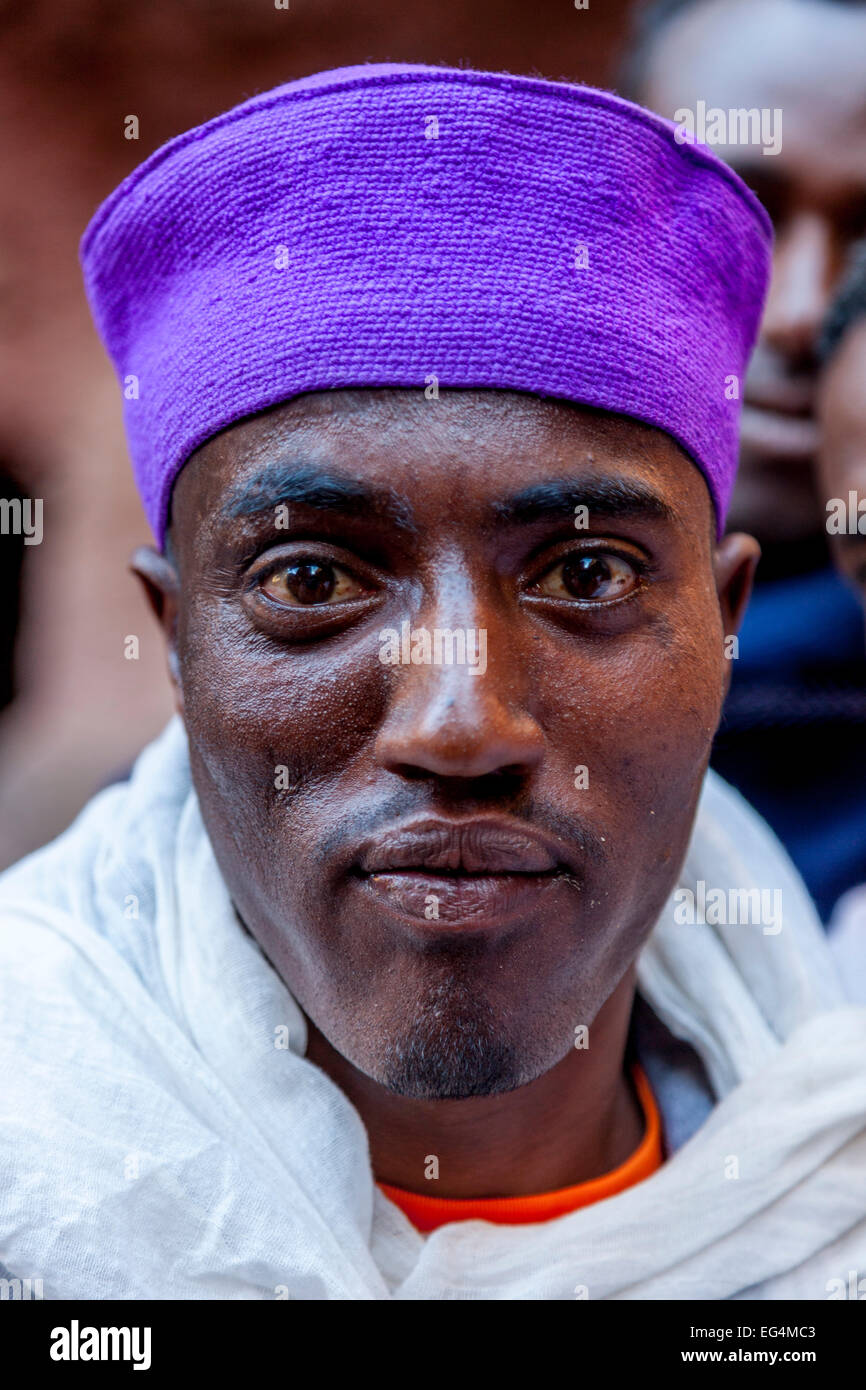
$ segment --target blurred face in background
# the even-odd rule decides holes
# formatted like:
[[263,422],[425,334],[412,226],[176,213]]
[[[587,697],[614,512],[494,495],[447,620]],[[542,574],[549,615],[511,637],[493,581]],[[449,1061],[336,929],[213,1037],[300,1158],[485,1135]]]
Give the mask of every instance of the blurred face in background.
[[825,513],[814,473],[819,438],[815,412],[816,369],[814,342],[850,245],[866,231],[866,5],[844,5],[836,0],[705,0],[690,7],[660,32],[647,57],[637,98],[672,120],[678,110],[698,107],[781,109],[781,150],[765,155],[761,143],[712,146],[752,186],[772,217],[776,236],[772,283],[759,343],[745,383],[740,474],[729,519],[731,529],[746,528],[765,545],[820,536]]
[[[829,526],[831,547],[837,567],[856,587],[866,612],[866,318],[861,318],[848,330],[830,361],[823,376],[819,398],[819,414],[822,438],[820,457],[820,487],[823,509]],[[827,503],[832,499],[843,505],[828,508]],[[845,528],[840,531],[838,517]]]

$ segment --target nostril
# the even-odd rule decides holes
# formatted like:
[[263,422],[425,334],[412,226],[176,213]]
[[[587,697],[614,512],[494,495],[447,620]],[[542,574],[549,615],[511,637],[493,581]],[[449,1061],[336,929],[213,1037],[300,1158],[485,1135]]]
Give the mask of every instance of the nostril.
[[443,804],[464,804],[468,802],[480,804],[493,804],[514,799],[525,787],[530,768],[513,765],[478,775],[443,774],[412,764],[404,763],[391,765],[390,771],[408,781],[416,783],[424,782],[429,783],[431,790]]

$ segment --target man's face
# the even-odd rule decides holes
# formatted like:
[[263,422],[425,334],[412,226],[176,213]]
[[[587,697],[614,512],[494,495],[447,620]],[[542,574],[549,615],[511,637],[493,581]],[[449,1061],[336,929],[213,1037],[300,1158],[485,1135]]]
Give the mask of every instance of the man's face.
[[[528,1083],[562,1059],[628,970],[673,886],[686,846],[728,675],[722,640],[746,591],[757,548],[745,538],[728,538],[714,558],[712,506],[697,468],[668,436],[635,422],[511,392],[449,391],[430,401],[421,392],[357,390],[308,395],[222,433],[192,456],[174,487],[172,540],[181,582],[161,614],[176,651],[179,694],[204,821],[238,913],[312,1021],[335,1049],[369,1077],[402,1094],[434,1098],[490,1093]],[[467,651],[442,641],[436,661],[436,630],[463,633]]]
[[813,475],[818,439],[814,410],[816,375],[815,340],[850,244],[866,231],[866,8],[804,0],[709,0],[693,7],[663,30],[652,50],[640,100],[668,117],[703,100],[709,109],[765,108],[782,112],[780,153],[765,155],[760,144],[714,146],[754,189],[772,217],[776,235],[772,282],[758,347],[745,386],[740,474],[731,511],[731,524],[751,530],[764,543],[805,538],[820,530],[822,512]]
[[[830,362],[822,380],[819,402],[822,433],[821,462],[822,510],[830,521],[825,504],[833,498],[842,502],[846,516],[846,530],[830,536],[834,558],[840,569],[857,587],[866,610],[866,320],[860,320],[848,331]],[[848,495],[855,494],[853,510]],[[858,514],[862,502],[863,517]]]

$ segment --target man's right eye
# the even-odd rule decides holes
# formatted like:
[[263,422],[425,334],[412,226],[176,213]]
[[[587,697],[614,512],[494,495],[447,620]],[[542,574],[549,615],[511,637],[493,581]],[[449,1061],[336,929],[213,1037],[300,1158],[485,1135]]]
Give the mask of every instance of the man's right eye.
[[367,591],[357,578],[333,562],[308,559],[302,559],[284,564],[267,575],[260,583],[260,589],[271,601],[289,607],[334,605],[340,602],[362,597]]

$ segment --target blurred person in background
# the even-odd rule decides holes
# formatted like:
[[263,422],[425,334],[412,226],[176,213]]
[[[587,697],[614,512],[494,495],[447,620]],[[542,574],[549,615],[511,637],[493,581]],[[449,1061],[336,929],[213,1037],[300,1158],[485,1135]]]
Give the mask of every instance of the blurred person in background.
[[[850,265],[826,319],[818,348],[823,366],[818,399],[818,417],[821,425],[820,486],[831,549],[839,572],[848,580],[866,612],[866,241],[862,241],[852,254]],[[863,882],[845,893],[836,906],[830,926],[832,940],[850,997],[866,1000],[866,868],[864,864]]]
[[628,95],[673,120],[698,111],[752,109],[780,113],[779,149],[760,142],[712,145],[756,192],[773,218],[776,237],[773,278],[760,341],[744,385],[740,471],[729,523],[756,536],[763,551],[753,598],[743,628],[728,702],[712,764],[760,810],[787,845],[826,922],[840,893],[863,879],[866,868],[866,689],[862,625],[855,600],[832,569],[815,473],[818,433],[815,416],[816,338],[851,244],[866,230],[866,5],[838,0],[663,0],[640,9],[622,84]]

